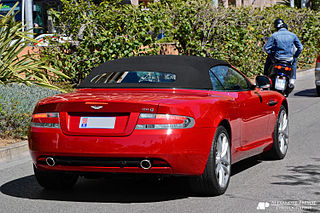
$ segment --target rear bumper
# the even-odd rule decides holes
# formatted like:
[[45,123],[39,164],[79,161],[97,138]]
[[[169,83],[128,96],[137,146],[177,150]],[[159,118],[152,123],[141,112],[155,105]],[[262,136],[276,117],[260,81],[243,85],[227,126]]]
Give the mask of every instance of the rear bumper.
[[[199,175],[203,173],[207,161],[215,131],[215,128],[197,128],[183,129],[161,130],[135,130],[131,135],[124,137],[102,137],[80,136],[70,136],[64,135],[60,129],[31,128],[29,136],[29,145],[30,151],[33,161],[37,168],[45,170],[70,171],[77,172],[103,172],[112,173],[116,172],[133,173],[149,173],[170,174]],[[58,165],[51,167],[38,160],[44,156],[79,157],[104,158],[108,159],[112,158],[123,159],[156,159],[164,160],[167,164],[160,166],[153,166],[148,170],[135,166],[81,165]]]

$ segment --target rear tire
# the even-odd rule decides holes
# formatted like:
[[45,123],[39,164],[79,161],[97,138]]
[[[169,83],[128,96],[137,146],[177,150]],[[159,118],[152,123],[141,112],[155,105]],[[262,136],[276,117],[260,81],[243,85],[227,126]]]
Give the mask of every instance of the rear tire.
[[190,186],[194,192],[200,195],[207,196],[211,196],[224,194],[228,186],[230,178],[231,172],[231,158],[230,137],[227,131],[223,126],[219,126],[216,131],[210,152],[206,166],[204,172],[201,176],[193,177],[190,178]]
[[59,172],[44,171],[37,169],[33,164],[34,173],[38,183],[43,187],[46,189],[57,190],[65,189],[69,189],[73,187],[76,183],[78,178],[78,175]]
[[318,98],[320,95],[320,86],[316,86],[316,90]]
[[286,155],[288,149],[289,139],[289,125],[288,114],[286,108],[282,105],[280,109],[274,131],[273,138],[273,142],[272,149],[269,151],[265,153],[265,156],[272,159],[278,160],[283,159]]

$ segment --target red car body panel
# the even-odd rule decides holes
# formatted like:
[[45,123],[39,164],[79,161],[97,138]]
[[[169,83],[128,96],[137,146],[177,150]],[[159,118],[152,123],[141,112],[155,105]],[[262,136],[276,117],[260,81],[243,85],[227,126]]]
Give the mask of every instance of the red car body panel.
[[[224,121],[230,125],[232,162],[233,163],[271,148],[273,131],[279,109],[285,98],[279,94],[269,91],[254,90],[238,92],[222,92],[203,90],[179,89],[81,89],[71,93],[58,95],[41,100],[35,108],[34,113],[51,112],[59,112],[61,128],[45,128],[31,127],[29,135],[29,147],[33,161],[37,168],[45,170],[52,170],[86,172],[116,172],[200,175],[204,171],[209,154],[216,128]],[[118,158],[128,158],[159,159],[167,163],[163,166],[153,167],[148,170],[137,167],[77,166],[58,165],[54,167],[41,163],[45,156],[60,156]],[[185,129],[168,129],[146,130],[135,129],[140,113],[150,113],[179,115],[192,117],[195,121],[194,127]],[[96,105],[103,106],[99,111],[99,116],[112,116],[117,118],[114,129],[79,129],[80,116],[97,115],[97,111],[91,107]],[[266,103],[272,99],[280,104],[271,107]]]

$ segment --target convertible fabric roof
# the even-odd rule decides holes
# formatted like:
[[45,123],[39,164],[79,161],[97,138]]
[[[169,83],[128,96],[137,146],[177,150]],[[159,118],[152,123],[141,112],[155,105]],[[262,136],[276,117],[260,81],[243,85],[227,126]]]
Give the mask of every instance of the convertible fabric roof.
[[[230,64],[224,61],[215,59],[195,56],[160,55],[158,56],[141,56],[125,58],[109,61],[93,69],[93,71],[79,84],[77,88],[177,88],[200,89],[212,89],[212,86],[209,75],[209,71],[213,66],[220,65],[225,65],[230,66]],[[98,84],[90,82],[94,77],[100,74],[111,72],[124,72],[126,71],[148,71],[172,73],[176,74],[176,81],[168,83],[123,83],[119,84],[115,83],[102,83]]]

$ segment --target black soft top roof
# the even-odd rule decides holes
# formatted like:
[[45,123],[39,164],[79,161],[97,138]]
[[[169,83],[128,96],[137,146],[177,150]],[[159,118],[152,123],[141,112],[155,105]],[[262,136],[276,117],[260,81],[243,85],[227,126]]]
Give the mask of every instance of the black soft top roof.
[[[93,71],[79,84],[77,88],[179,88],[202,89],[212,89],[212,86],[209,75],[209,71],[213,66],[220,65],[225,65],[230,66],[230,64],[224,61],[215,59],[195,56],[158,55],[160,56],[141,56],[125,58],[109,61],[93,69]],[[126,71],[149,71],[173,73],[176,74],[176,81],[168,83],[123,83],[119,84],[115,83],[99,83],[101,84],[92,83],[91,80],[97,75],[109,72],[124,72]]]

